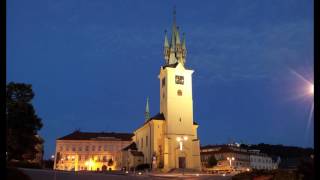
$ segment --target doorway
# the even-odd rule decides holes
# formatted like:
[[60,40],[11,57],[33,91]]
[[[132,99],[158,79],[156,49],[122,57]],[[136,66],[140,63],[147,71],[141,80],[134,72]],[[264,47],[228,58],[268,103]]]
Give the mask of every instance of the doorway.
[[184,157],[179,157],[179,168],[183,168],[182,169],[186,168],[186,158]]

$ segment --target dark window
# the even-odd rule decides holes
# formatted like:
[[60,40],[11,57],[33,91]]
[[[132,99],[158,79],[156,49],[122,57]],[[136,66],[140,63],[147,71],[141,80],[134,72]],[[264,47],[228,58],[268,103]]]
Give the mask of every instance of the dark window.
[[182,96],[182,90],[178,90],[177,93],[178,96]]
[[143,148],[143,138],[141,138],[141,148]]
[[185,77],[176,75],[175,78],[176,85],[177,84],[182,84],[183,86],[184,82],[184,78]]
[[162,87],[166,86],[165,85],[165,78],[163,78],[162,81]]

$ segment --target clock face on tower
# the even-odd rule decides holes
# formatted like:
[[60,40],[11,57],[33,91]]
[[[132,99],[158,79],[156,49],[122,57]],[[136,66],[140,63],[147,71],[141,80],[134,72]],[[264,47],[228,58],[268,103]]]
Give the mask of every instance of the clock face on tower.
[[175,79],[176,84],[179,84],[183,85],[184,83],[184,77],[182,76],[177,75],[176,74]]

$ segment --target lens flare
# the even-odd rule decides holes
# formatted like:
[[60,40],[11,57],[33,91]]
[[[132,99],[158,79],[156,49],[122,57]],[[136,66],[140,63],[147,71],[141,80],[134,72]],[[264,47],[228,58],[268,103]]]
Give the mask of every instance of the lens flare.
[[299,95],[298,93],[296,96],[299,98],[311,98],[312,100],[310,107],[311,105],[311,107],[309,111],[307,122],[307,125],[305,133],[305,137],[307,140],[307,135],[309,132],[311,124],[313,119],[314,109],[314,98],[313,100],[314,94],[314,85],[312,81],[310,81],[306,78],[297,72],[292,69],[289,70],[297,77],[305,83],[301,84],[301,87],[304,87],[300,89],[302,90]]
[[309,93],[312,95],[314,95],[314,85],[312,83],[309,87]]

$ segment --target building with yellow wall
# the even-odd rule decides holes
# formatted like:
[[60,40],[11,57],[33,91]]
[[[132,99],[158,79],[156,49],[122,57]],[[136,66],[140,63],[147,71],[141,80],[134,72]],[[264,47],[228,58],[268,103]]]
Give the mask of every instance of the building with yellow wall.
[[117,160],[116,156],[119,151],[130,144],[132,140],[133,134],[129,133],[108,133],[104,132],[100,133],[86,132],[75,131],[75,132],[60,138],[56,139],[56,147],[54,163],[54,169],[59,170],[77,171],[84,170],[92,170],[92,171],[121,169]]
[[176,168],[197,170],[201,170],[200,155],[200,143],[197,134],[198,124],[194,122],[193,115],[192,80],[193,70],[186,67],[186,55],[187,53],[185,37],[181,39],[179,29],[176,24],[175,12],[172,29],[171,42],[168,41],[167,34],[165,34],[164,45],[164,57],[165,61],[164,65],[160,67],[159,79],[160,91],[160,112],[151,118],[149,112],[148,100],[147,102],[145,122],[139,128],[135,130],[133,140],[136,145],[136,152],[143,152],[143,164],[151,164],[153,169],[158,168],[168,171]]

